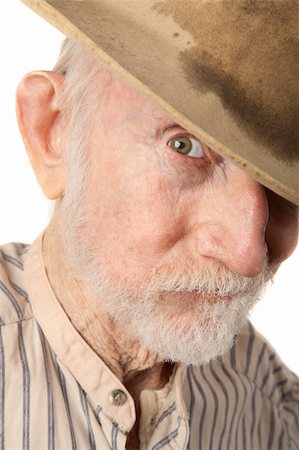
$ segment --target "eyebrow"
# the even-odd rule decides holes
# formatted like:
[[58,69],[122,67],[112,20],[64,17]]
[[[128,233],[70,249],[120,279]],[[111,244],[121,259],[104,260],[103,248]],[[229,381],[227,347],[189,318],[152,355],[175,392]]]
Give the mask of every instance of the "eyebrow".
[[184,129],[187,133],[189,131],[177,122],[172,119],[166,116],[164,117],[154,118],[158,121],[162,121],[161,122],[158,127],[158,132],[164,132],[168,130],[169,128],[178,127],[182,128],[183,131]]

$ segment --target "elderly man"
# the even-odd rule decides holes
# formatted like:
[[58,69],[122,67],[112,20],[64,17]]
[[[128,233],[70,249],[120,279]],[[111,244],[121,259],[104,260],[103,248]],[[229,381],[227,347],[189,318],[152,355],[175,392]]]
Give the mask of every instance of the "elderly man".
[[[125,2],[119,12],[116,1],[110,2],[115,23],[103,20],[99,12],[109,12],[110,6],[100,1],[94,2],[26,1],[82,44],[66,39],[54,72],[33,72],[24,77],[17,92],[17,110],[20,129],[38,181],[46,197],[56,201],[53,216],[46,230],[30,248],[20,244],[10,244],[2,248],[0,288],[1,309],[0,360],[0,447],[7,449],[214,449],[297,449],[299,440],[298,419],[298,379],[283,364],[273,350],[248,322],[247,318],[268,280],[295,248],[298,237],[298,185],[286,176],[284,182],[269,169],[269,174],[250,157],[238,159],[238,150],[218,141],[221,133],[233,143],[239,140],[239,128],[250,149],[263,124],[247,112],[258,113],[244,96],[246,113],[239,115],[229,130],[220,128],[231,116],[234,100],[224,101],[229,92],[214,88],[222,103],[202,93],[203,106],[196,104],[199,117],[206,115],[205,98],[214,107],[200,133],[185,111],[187,99],[179,92],[175,109],[165,94],[136,77],[139,53],[131,66],[136,85],[134,89],[128,70],[122,71],[114,56],[109,61],[105,52],[101,58],[112,65],[112,69],[94,56],[99,50],[87,33],[93,23],[111,26],[111,36],[105,31],[106,45],[113,56],[113,38],[115,32],[118,48],[132,42],[132,36],[125,42],[128,27],[123,8],[135,6],[130,12],[142,10],[144,21],[150,12],[170,28],[186,13],[184,2],[177,2],[170,24],[169,2],[157,5]],[[269,19],[269,15],[252,2],[240,1],[238,7],[220,1],[223,10],[207,11],[214,21],[229,6],[231,15],[256,22],[254,6]],[[295,146],[289,126],[283,140],[289,143],[289,161],[284,165],[281,155],[277,159],[281,170],[290,175],[294,169],[290,161]],[[271,143],[275,153],[283,138],[268,130],[256,152],[261,153]],[[204,1],[187,4],[189,13],[194,12],[192,8],[209,7]],[[161,73],[161,85],[167,90],[172,81]],[[148,63],[147,74],[153,62],[143,60],[139,68]],[[197,60],[196,73],[201,73],[201,61]],[[79,33],[82,23],[85,27],[84,39]],[[227,111],[225,117],[219,111],[224,104]],[[214,134],[204,130],[206,126],[216,130]],[[212,90],[209,77],[205,88]],[[190,72],[189,87],[195,80]],[[226,76],[226,87],[233,80]],[[231,85],[231,96],[238,91]],[[269,31],[273,24],[261,28]],[[141,17],[135,23],[137,32]],[[84,43],[93,53],[83,49]]]

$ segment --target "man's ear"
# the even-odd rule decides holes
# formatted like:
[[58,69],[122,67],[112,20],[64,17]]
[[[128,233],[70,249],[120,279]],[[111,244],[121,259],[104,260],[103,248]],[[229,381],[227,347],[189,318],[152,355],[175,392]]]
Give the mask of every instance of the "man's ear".
[[17,114],[20,131],[29,156],[30,161],[38,181],[45,195],[50,199],[57,199],[62,196],[65,188],[66,174],[64,160],[65,127],[59,109],[58,101],[59,95],[62,89],[63,77],[57,73],[51,72],[32,72],[24,77],[17,89],[16,104]]

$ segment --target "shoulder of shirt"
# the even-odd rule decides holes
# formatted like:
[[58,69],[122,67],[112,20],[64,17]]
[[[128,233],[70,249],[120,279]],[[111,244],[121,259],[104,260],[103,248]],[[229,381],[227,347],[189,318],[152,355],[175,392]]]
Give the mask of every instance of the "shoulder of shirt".
[[279,407],[282,405],[286,407],[290,405],[299,411],[299,378],[282,361],[280,357],[267,340],[254,328],[252,324],[248,321],[238,337],[232,349],[220,358],[211,364],[216,371],[218,366],[219,373],[229,374],[230,380],[234,380],[235,384],[248,390],[249,386],[253,396],[255,391],[258,390],[265,400],[270,402],[274,405]]
[[21,243],[11,243],[0,246],[0,325],[2,326],[21,321],[30,319],[33,315],[25,285],[24,268],[24,259],[29,246]]

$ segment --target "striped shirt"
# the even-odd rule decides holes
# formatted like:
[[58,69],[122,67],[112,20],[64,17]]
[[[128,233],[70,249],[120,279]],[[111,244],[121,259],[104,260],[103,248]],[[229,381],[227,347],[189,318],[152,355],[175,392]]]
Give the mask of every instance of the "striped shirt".
[[[74,450],[124,450],[126,445],[126,436],[133,427],[135,420],[135,409],[133,400],[122,384],[75,330],[55,296],[47,279],[39,238],[27,253],[27,247],[21,244],[5,244],[0,251],[0,449],[13,450],[25,449]],[[299,449],[299,385],[297,377],[284,365],[268,343],[248,323],[232,350],[216,361],[203,367],[178,365],[170,383],[158,391],[145,390],[141,393],[140,448],[145,450],[172,449],[206,450],[221,449],[234,450]]]

